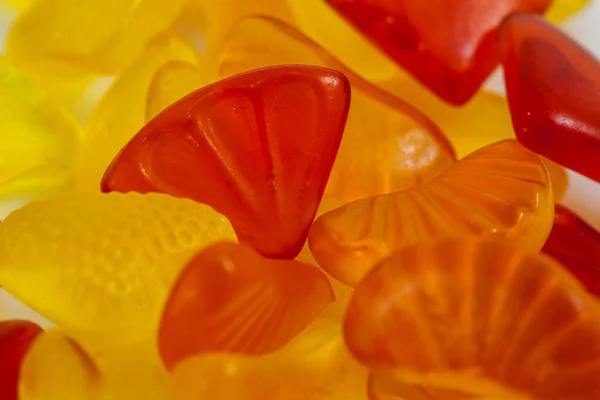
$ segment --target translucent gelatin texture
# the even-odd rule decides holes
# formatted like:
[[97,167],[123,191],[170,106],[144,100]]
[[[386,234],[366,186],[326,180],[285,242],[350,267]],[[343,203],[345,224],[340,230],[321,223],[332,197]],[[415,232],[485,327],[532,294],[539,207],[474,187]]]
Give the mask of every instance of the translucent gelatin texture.
[[576,277],[581,281],[588,291],[595,295],[600,297],[600,233],[571,211],[564,207],[557,205],[555,211],[555,216],[553,228],[543,248],[543,252],[558,260]]
[[0,321],[0,398],[3,400],[18,400],[18,383],[20,375],[20,370],[23,358],[28,350],[31,344],[42,331],[40,327],[32,322],[17,320],[9,320],[7,321]]
[[335,9],[401,66],[407,70],[439,96],[452,104],[463,104],[476,92],[498,63],[496,35],[497,28],[505,17],[513,12],[543,13],[550,4],[550,0],[491,0],[487,1],[435,0],[425,2],[405,0],[325,0]]
[[269,260],[247,246],[231,243],[219,243],[205,249],[190,261],[179,277],[172,290],[164,310],[159,333],[159,347],[163,362],[168,369],[184,359],[200,354],[217,352],[238,353],[249,355],[270,353],[282,347],[312,322],[335,297],[333,290],[326,276],[314,266],[291,260]]
[[224,354],[213,354],[188,359],[177,365],[173,373],[180,400],[223,399],[250,400],[289,400],[294,399],[345,400],[366,400],[367,369],[354,360],[345,346],[342,335],[341,323],[348,301],[348,296],[330,305],[320,317],[302,333],[280,351],[269,355],[257,357],[248,357]]
[[448,140],[428,118],[409,104],[362,79],[316,43],[291,26],[272,18],[254,17],[241,20],[233,29],[225,43],[220,62],[220,75],[226,76],[264,66],[287,64],[306,64],[323,66],[340,71],[347,76],[352,86],[352,100],[342,142],[327,186],[326,193],[348,201],[409,188],[429,180],[451,165],[454,160],[454,151]]
[[233,240],[235,235],[229,221],[210,207],[185,199],[179,199],[161,194],[115,194],[73,195],[58,197],[42,202],[33,202],[9,215],[0,225],[0,285],[20,300],[78,337],[91,338],[97,334],[103,338],[125,340],[147,334],[158,326],[161,311],[169,289],[188,259],[200,249],[217,240]]
[[536,152],[566,167],[574,170],[600,182],[600,172],[597,161],[600,154],[600,114],[596,105],[600,102],[600,62],[577,43],[540,17],[525,14],[510,16],[503,25],[500,36],[508,100],[517,137],[522,144]]
[[454,239],[407,247],[378,265],[359,285],[349,305],[344,326],[346,342],[354,356],[364,364],[372,368],[370,382],[371,399],[440,400],[473,399],[590,400],[600,398],[600,308],[579,283],[550,258],[527,252],[516,244],[489,238],[485,239]]
[[240,240],[268,256],[294,258],[302,248],[327,182],[341,139],[350,101],[350,87],[345,77],[338,72],[324,68],[304,66],[283,66],[257,70],[221,81],[197,91],[167,109],[142,129],[113,162],[103,179],[103,191],[156,191],[189,198],[211,205],[230,219]]
[[310,232],[309,242],[312,253],[321,266],[329,273],[343,282],[353,286],[380,260],[401,247],[437,237],[496,234],[519,241],[523,246],[540,250],[551,229],[554,206],[552,190],[545,167],[537,155],[527,150],[513,140],[508,140],[484,148],[457,162],[448,170],[430,182],[411,190],[378,196],[353,202],[323,215],[316,220]]

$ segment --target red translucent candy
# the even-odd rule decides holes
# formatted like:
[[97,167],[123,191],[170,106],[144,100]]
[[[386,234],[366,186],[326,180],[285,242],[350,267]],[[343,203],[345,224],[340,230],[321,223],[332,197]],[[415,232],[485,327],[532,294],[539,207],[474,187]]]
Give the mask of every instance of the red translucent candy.
[[329,69],[307,66],[281,66],[256,70],[223,80],[192,93],[162,112],[144,127],[121,152],[109,167],[102,181],[102,191],[116,191],[161,192],[192,199],[211,206],[229,218],[241,242],[251,245],[263,254],[271,257],[294,258],[302,248],[326,185],[342,136],[350,102],[350,85],[343,74]]
[[505,17],[514,12],[542,13],[550,6],[551,0],[430,0],[426,1],[412,0],[325,0],[345,18],[400,65],[412,74],[440,97],[453,104],[463,104],[474,94],[498,63],[497,28]]
[[580,280],[587,290],[596,296],[600,296],[600,233],[575,214],[564,207],[556,205],[554,224],[550,235],[542,251],[560,262],[576,277]]
[[597,108],[600,103],[600,63],[582,47],[542,18],[532,15],[519,14],[509,17],[500,30],[501,45],[507,92],[513,123],[518,140],[526,147],[562,165],[600,182],[600,169],[597,164],[600,153],[600,113]]
[[5,400],[18,400],[18,385],[21,363],[32,342],[43,331],[39,326],[32,322],[16,320],[10,321],[0,321],[0,399]]
[[274,260],[265,258],[247,246],[231,243],[218,243],[204,250],[191,260],[176,282],[166,304],[159,330],[159,350],[165,366],[170,369],[184,359],[198,354],[212,352],[225,352],[257,355],[270,353],[282,347],[299,333],[334,300],[333,290],[325,274],[312,265],[290,260]]

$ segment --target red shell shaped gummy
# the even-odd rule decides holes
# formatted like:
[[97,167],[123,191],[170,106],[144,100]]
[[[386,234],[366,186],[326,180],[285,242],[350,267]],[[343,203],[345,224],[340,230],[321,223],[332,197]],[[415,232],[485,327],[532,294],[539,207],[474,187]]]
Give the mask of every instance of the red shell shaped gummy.
[[36,324],[28,321],[14,320],[8,321],[0,321],[0,399],[5,400],[18,400],[18,385],[21,363],[27,351],[34,340],[43,330]]
[[326,185],[342,137],[350,101],[350,86],[345,76],[334,70],[309,66],[281,66],[255,70],[226,79],[194,92],[172,105],[147,124],[119,154],[108,169],[102,181],[102,191],[161,192],[198,201],[209,205],[229,218],[240,240],[270,257],[294,258],[302,248]]
[[600,154],[600,113],[597,108],[600,103],[600,62],[577,43],[542,18],[532,15],[518,14],[507,18],[500,31],[501,45],[508,99],[517,139],[526,147],[562,165],[600,182],[600,169],[598,165]]
[[542,13],[550,6],[551,0],[430,0],[426,1],[410,0],[325,0],[336,10],[389,56],[443,99],[454,104],[463,104],[474,94],[498,63],[497,28],[505,17],[514,12]]
[[542,251],[556,259],[582,283],[590,293],[600,297],[600,233],[578,216],[562,206],[556,205],[554,225]]

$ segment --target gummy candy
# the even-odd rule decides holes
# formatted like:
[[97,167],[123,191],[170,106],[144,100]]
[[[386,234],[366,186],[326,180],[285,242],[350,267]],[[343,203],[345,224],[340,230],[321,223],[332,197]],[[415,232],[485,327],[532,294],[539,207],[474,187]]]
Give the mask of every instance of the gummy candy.
[[345,76],[335,71],[311,66],[283,66],[257,70],[221,81],[194,92],[163,112],[142,129],[113,162],[102,181],[103,191],[157,191],[190,198],[210,205],[230,219],[240,240],[267,256],[294,258],[302,248],[325,187],[341,138],[350,100],[350,88]]
[[595,105],[600,101],[600,86],[597,82],[600,71],[600,62],[582,47],[543,19],[535,16],[525,15],[515,15],[508,18],[503,25],[500,34],[508,100],[517,138],[526,147],[566,167],[600,182],[600,170],[597,163],[600,146],[600,116]]
[[208,352],[220,352],[250,354],[267,354],[280,348],[292,339],[320,314],[326,306],[335,299],[333,290],[326,276],[314,266],[291,260],[269,260],[244,245],[229,243],[219,243],[205,249],[189,262],[175,284],[165,306],[159,332],[159,348],[165,366],[169,369],[185,358]]
[[0,284],[18,299],[67,330],[77,338],[117,340],[123,341],[144,335],[158,326],[161,310],[170,288],[186,261],[201,248],[217,240],[230,240],[236,238],[232,228],[225,218],[206,205],[161,194],[70,194],[45,201],[31,203],[9,215],[0,225]]
[[547,170],[552,186],[554,195],[554,199],[556,203],[562,201],[567,190],[569,182],[568,174],[566,169],[554,162],[543,157],[540,157]]
[[102,175],[120,149],[142,128],[146,121],[148,88],[157,69],[163,65],[173,60],[181,60],[196,64],[200,62],[199,56],[191,42],[177,34],[168,33],[153,41],[142,56],[131,66],[120,75],[97,105],[86,127],[87,136],[82,149],[77,171],[77,186],[80,191],[89,192],[99,192]]
[[0,398],[3,400],[18,400],[17,390],[21,364],[24,356],[32,342],[42,331],[40,327],[32,322],[17,320],[12,320],[8,321],[0,321]]
[[9,32],[6,43],[7,54],[19,64],[29,64],[48,59],[79,65],[91,71],[106,74],[118,72],[132,63],[142,52],[145,45],[156,35],[170,26],[181,10],[185,0],[88,0],[84,2],[77,0],[38,0],[29,8],[20,14]]
[[309,243],[312,253],[321,266],[334,277],[351,286],[355,286],[360,280],[378,261],[404,246],[439,237],[449,236],[494,234],[512,239],[518,239],[523,246],[540,250],[551,229],[554,205],[551,187],[546,170],[539,157],[525,149],[514,140],[508,140],[484,148],[457,162],[445,172],[430,182],[411,190],[373,197],[353,202],[323,215],[316,220],[309,235]]
[[312,40],[285,23],[271,18],[254,17],[241,20],[234,28],[225,44],[221,60],[220,75],[225,76],[266,65],[285,64],[304,64],[319,65],[340,71],[347,76],[353,87],[352,100],[343,139],[325,192],[348,201],[409,188],[426,181],[439,174],[454,162],[454,151],[446,138],[428,118],[406,102],[376,87],[355,74]]
[[479,88],[498,63],[497,48],[497,28],[505,17],[514,12],[542,13],[549,7],[551,0],[493,0],[487,1],[435,0],[426,2],[403,0],[325,0],[338,12],[400,65],[412,74],[440,97],[453,104],[464,104]]
[[331,304],[316,321],[280,351],[266,356],[252,357],[224,354],[207,355],[188,359],[177,365],[174,371],[174,377],[181,400],[220,399],[253,400],[280,400],[303,399],[338,400],[366,400],[366,388],[367,370],[353,359],[346,348],[342,338],[341,323],[348,300],[348,296]]
[[[348,307],[344,325],[345,341],[353,355],[364,365],[371,367],[371,400],[392,398],[445,400],[454,399],[516,399],[579,400],[600,398],[600,309],[579,283],[550,258],[526,251],[516,243],[489,238],[445,239],[437,242],[406,247],[377,266],[359,285]],[[422,388],[429,396],[416,396],[397,392],[403,384]]]
[[563,206],[556,205],[554,224],[551,232],[543,248],[543,252],[553,257],[568,269],[573,275],[579,279],[589,292],[600,297],[600,233],[588,224],[581,218]]
[[554,23],[558,23],[564,20],[569,18],[573,15],[581,11],[589,2],[589,0],[553,0],[548,10],[545,15],[548,20]]
[[0,121],[0,198],[23,196],[44,196],[67,190],[73,186],[73,169],[81,138],[81,129],[73,117],[65,110],[50,100],[44,92],[23,75],[3,57],[0,57],[0,106],[3,116]]
[[19,386],[19,400],[100,400],[102,384],[99,372],[88,354],[73,340],[59,331],[51,330],[39,335],[24,358],[21,370],[21,378]]

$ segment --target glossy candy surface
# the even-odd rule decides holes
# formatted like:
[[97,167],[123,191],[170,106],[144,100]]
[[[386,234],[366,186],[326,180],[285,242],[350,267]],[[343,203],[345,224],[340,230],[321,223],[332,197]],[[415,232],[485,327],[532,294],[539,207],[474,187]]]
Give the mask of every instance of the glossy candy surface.
[[251,400],[294,400],[299,399],[342,400],[366,400],[367,369],[355,361],[346,348],[343,340],[341,325],[349,295],[329,306],[319,318],[303,332],[281,350],[269,355],[257,357],[248,357],[224,354],[215,354],[192,358],[184,361],[175,368],[174,377],[181,400],[222,399]]
[[19,400],[100,400],[102,387],[100,374],[90,357],[76,342],[59,331],[50,330],[40,335],[35,340],[23,361],[19,391]]
[[102,187],[104,191],[156,191],[189,198],[212,206],[229,218],[240,240],[268,256],[294,258],[301,250],[323,193],[341,139],[350,101],[350,88],[345,76],[333,70],[306,66],[281,66],[253,71],[224,80],[195,92],[166,110],[146,125],[115,159],[103,178]]
[[543,13],[550,4],[550,0],[492,0],[488,1],[438,0],[424,2],[404,0],[326,0],[329,4],[394,60],[427,86],[440,97],[453,104],[463,104],[474,94],[498,63],[497,46],[497,28],[505,17],[513,12]]
[[371,367],[370,393],[373,400],[399,398],[407,400],[503,399],[578,400],[600,398],[600,309],[594,299],[586,293],[583,287],[557,263],[548,257],[524,251],[516,244],[489,238],[485,239],[453,239],[407,247],[378,265],[359,285],[349,305],[344,326],[345,340],[351,352],[364,364]]
[[20,369],[23,359],[31,344],[42,331],[40,327],[34,323],[28,321],[16,320],[9,320],[7,321],[0,321],[0,398],[3,400],[18,400],[18,383],[20,375]]
[[340,71],[347,76],[352,86],[352,100],[342,142],[327,186],[326,193],[348,201],[409,188],[429,180],[451,165],[454,159],[454,150],[446,137],[427,117],[403,100],[388,93],[366,81],[342,64],[323,48],[291,26],[272,18],[255,17],[241,20],[230,33],[221,56],[220,71],[221,77],[268,65],[287,64],[304,64],[319,65]]
[[553,228],[543,248],[543,252],[553,257],[568,269],[586,288],[589,292],[600,297],[600,233],[588,224],[581,218],[565,207],[557,205],[555,211],[555,216]]
[[326,276],[314,266],[291,260],[269,260],[244,245],[229,243],[219,243],[204,249],[189,262],[174,285],[164,310],[159,333],[159,347],[163,362],[169,370],[184,359],[200,354],[222,352],[250,355],[270,353],[282,347],[310,324],[336,296]]
[[16,297],[47,318],[81,338],[99,337],[114,340],[124,340],[145,335],[157,327],[162,307],[172,284],[187,260],[200,249],[216,240],[233,240],[235,235],[228,221],[210,207],[185,199],[179,199],[161,194],[113,193],[89,195],[68,195],[41,202],[33,202],[9,215],[0,225],[0,285]]
[[484,148],[457,162],[445,172],[430,182],[413,189],[356,201],[323,215],[316,220],[309,235],[309,244],[315,258],[326,271],[344,283],[354,286],[378,261],[404,246],[440,237],[495,234],[512,239],[517,239],[523,246],[540,250],[551,229],[554,205],[551,187],[546,170],[538,156],[525,149],[514,140],[508,140]]
[[600,182],[600,171],[597,160],[600,155],[600,114],[596,105],[600,100],[600,62],[577,43],[541,18],[527,15],[514,15],[507,19],[501,30],[502,53],[508,98],[514,127],[519,141],[528,148],[566,167],[574,170]]

